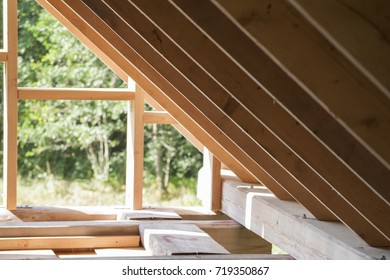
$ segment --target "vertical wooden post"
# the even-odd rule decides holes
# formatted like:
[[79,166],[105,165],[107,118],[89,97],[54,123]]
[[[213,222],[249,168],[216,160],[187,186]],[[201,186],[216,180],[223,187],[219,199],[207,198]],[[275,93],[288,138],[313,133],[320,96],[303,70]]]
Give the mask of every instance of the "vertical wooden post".
[[198,186],[197,195],[202,201],[203,206],[208,209],[215,211],[221,210],[221,195],[222,197],[221,188],[222,184],[221,179],[221,162],[206,148],[204,148],[203,157],[203,166],[199,173],[198,180]]
[[135,210],[142,209],[142,199],[144,155],[144,124],[143,120],[144,106],[144,90],[137,85],[135,87],[135,100],[129,102],[127,130],[127,149],[126,184],[126,206]]
[[4,0],[3,5],[4,22],[3,26],[4,30],[4,47],[8,54],[8,60],[5,64],[4,79],[4,128],[3,165],[4,170],[3,174],[4,188],[4,202],[6,209],[11,210],[16,209],[17,201],[17,125],[18,121],[17,86],[18,73],[17,66],[18,36],[17,11],[17,0]]

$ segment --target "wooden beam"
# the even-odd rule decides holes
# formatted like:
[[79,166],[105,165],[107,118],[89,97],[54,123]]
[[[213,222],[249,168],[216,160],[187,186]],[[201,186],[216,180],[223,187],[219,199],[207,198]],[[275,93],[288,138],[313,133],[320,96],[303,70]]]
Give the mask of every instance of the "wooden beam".
[[332,222],[319,221],[313,218],[305,208],[295,202],[281,201],[271,196],[261,188],[251,187],[240,182],[224,181],[223,187],[222,212],[229,216],[264,238],[271,243],[276,245],[296,259],[327,259],[342,260],[351,259],[355,260],[362,259],[381,259],[383,255],[388,260],[390,257],[390,249],[386,248],[374,248],[369,246],[356,234],[347,227],[340,223]]
[[162,111],[145,111],[144,114],[144,123],[147,124],[177,124],[176,120],[172,118],[172,117],[169,113]]
[[[100,49],[112,59],[134,79],[147,90],[153,99],[157,100],[160,105],[169,112],[184,126],[189,128],[194,136],[206,144],[213,153],[217,154],[231,170],[233,170],[243,181],[252,182],[258,180],[248,169],[244,168],[230,152],[236,149],[232,146],[227,150],[219,143],[221,139],[214,139],[198,125],[199,124],[182,111],[166,94],[145,76],[133,65],[134,61],[142,62],[142,59],[127,45],[119,40],[120,38],[110,29],[93,13],[80,1],[75,1],[64,3],[60,1],[49,0],[50,4],[55,5],[55,9],[72,22],[77,25],[80,31],[91,40],[98,43]],[[281,190],[277,192],[277,183],[275,182],[274,190],[279,197],[288,199],[290,196]],[[72,9],[66,5],[65,4],[71,5]],[[109,40],[113,44],[108,44]]]
[[[314,135],[303,126],[282,106],[275,102],[269,91],[262,89],[262,83],[269,83],[269,76],[276,75],[278,83],[271,84],[272,88],[271,92],[275,91],[282,96],[286,91],[285,84],[289,84],[288,90],[294,90],[301,95],[306,93],[276,64],[268,63],[266,76],[268,80],[263,76],[261,81],[257,82],[221,51],[190,22],[184,16],[180,17],[164,0],[152,4],[136,0],[130,1],[151,19],[155,21],[155,25],[147,26],[142,16],[136,19],[136,9],[132,10],[132,19],[127,17],[129,13],[124,13],[125,5],[121,5],[120,12],[111,0],[106,0],[128,24],[144,37],[165,58],[207,95],[217,107],[230,117],[263,148],[265,153],[271,152],[273,160],[277,161],[300,181],[308,191],[345,223],[364,237],[366,241],[373,245],[384,246],[390,243],[390,223],[385,222],[380,218],[390,210],[390,205],[374,192],[317,139]],[[213,76],[225,89],[230,90],[227,94],[205,75],[185,55],[176,45],[180,45],[188,54]],[[192,93],[189,97],[205,109],[207,103]],[[228,98],[236,98],[253,114],[241,109],[239,103]],[[294,197],[304,205],[308,205],[307,201],[300,196]],[[375,210],[367,204],[368,199],[371,204],[380,205]],[[211,110],[204,113],[210,117],[216,113]],[[171,43],[169,38],[165,34],[171,35],[176,44]],[[225,118],[223,124],[219,127],[230,125]],[[158,65],[159,71],[166,71],[162,66]],[[308,207],[311,211],[319,206],[319,205]],[[231,128],[224,130],[230,136]],[[242,142],[241,147],[250,146]],[[158,32],[158,27],[166,33]],[[276,171],[269,167],[268,172]],[[253,148],[248,155],[254,154]],[[157,41],[163,41],[163,47]],[[263,166],[268,163],[262,160]],[[223,64],[223,74],[220,69]],[[319,154],[322,160],[318,161]],[[154,40],[157,35],[159,40]],[[357,194],[356,187],[360,190]],[[229,77],[235,77],[234,81]],[[286,82],[280,83],[281,79]],[[332,171],[337,168],[338,172]],[[268,57],[264,56],[267,62]],[[272,67],[273,71],[268,71]]]
[[[236,25],[225,18],[224,24],[219,24],[222,17],[218,17],[211,11],[217,7],[208,2],[202,1],[192,10],[186,9],[187,13],[215,39],[235,59],[248,71],[270,89],[283,86],[292,94],[287,95],[283,94],[284,90],[270,90],[277,100],[283,103],[313,134],[330,148],[336,156],[368,183],[373,190],[382,196],[385,200],[390,201],[390,192],[386,183],[390,178],[390,164],[384,162],[377,157],[375,152],[361,141],[361,133],[367,133],[367,136],[377,138],[376,143],[386,149],[389,148],[386,140],[389,135],[390,111],[389,99],[384,100],[376,95],[383,96],[359,74],[353,65],[335,51],[335,46],[324,40],[312,26],[289,5],[284,1],[271,1],[272,12],[267,12],[267,4],[259,5],[259,1],[244,0],[239,3],[231,1],[220,0],[216,2],[236,19]],[[289,83],[280,83],[281,78],[269,79],[266,73],[262,73],[260,69],[271,69],[272,63],[260,49],[258,45],[265,47],[281,64],[286,72],[290,73],[307,87],[306,94],[298,90]],[[224,37],[217,25],[225,27],[227,23],[236,32]],[[239,24],[256,39],[257,44],[237,29]],[[235,42],[242,40],[243,47],[247,52],[240,52],[235,46]],[[260,68],[256,62],[261,60],[266,67]],[[256,15],[245,21],[248,14]],[[201,17],[213,19],[212,23],[205,20]],[[208,11],[200,15],[199,9],[202,5],[202,11]],[[257,20],[257,18],[266,18],[267,20]],[[301,67],[303,61],[305,61],[305,67]],[[290,48],[284,48],[287,43]],[[330,17],[335,16],[329,12]],[[334,165],[334,169],[340,169]],[[182,2],[177,3],[182,6]]]
[[144,122],[143,118],[144,108],[144,93],[143,89],[136,85],[136,90],[134,102],[129,102],[128,118],[127,125],[127,155],[126,178],[126,206],[134,210],[142,209],[142,198],[144,161]]
[[139,246],[140,238],[139,236],[124,236],[70,236],[62,237],[64,236],[46,237],[30,237],[8,238],[0,238],[0,250],[24,250],[28,249],[30,250],[53,249],[70,249],[93,248],[114,248],[137,247]]
[[209,150],[205,149],[203,153],[203,165],[199,172],[198,176],[197,185],[197,197],[202,201],[202,205],[208,209],[215,211],[219,211],[221,207],[221,163]]
[[220,245],[206,233],[193,224],[166,224],[159,222],[161,223],[143,224],[140,225],[140,231],[142,243],[145,248],[151,255],[158,256],[193,254],[197,255],[202,254],[229,254],[229,252]]
[[17,134],[18,112],[17,96],[18,74],[17,57],[18,53],[18,31],[17,8],[17,1],[9,0],[3,0],[3,10],[4,22],[3,27],[5,35],[4,38],[4,45],[8,54],[8,60],[5,65],[4,80],[4,129],[3,163],[4,201],[5,207],[10,210],[16,209],[17,199]]
[[[68,236],[106,236],[110,235],[119,236],[139,235],[139,226],[145,223],[150,224],[163,222],[160,220],[145,220],[117,221],[109,220],[111,221],[61,221],[39,222],[11,222],[0,224],[0,238],[17,237]],[[239,229],[243,227],[235,221],[231,220],[211,220],[211,217],[210,220],[164,220],[164,223],[169,224],[194,224],[200,228],[206,230]]]
[[18,99],[21,100],[100,100],[121,101],[134,100],[134,93],[128,90],[122,89],[86,89],[64,88],[18,88]]
[[8,60],[8,52],[3,50],[1,50],[0,53],[0,62],[7,62]]

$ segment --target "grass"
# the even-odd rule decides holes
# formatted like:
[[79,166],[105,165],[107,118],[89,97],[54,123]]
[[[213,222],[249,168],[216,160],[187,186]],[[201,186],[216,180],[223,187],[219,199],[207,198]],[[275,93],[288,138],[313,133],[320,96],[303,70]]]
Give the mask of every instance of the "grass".
[[[18,205],[63,206],[121,206],[125,205],[125,186],[115,189],[109,185],[91,181],[80,181],[82,180],[70,181],[62,180],[52,177],[44,179],[28,180],[23,178],[18,180]],[[145,182],[143,192],[144,206],[190,206],[201,205],[196,196],[196,181],[192,179],[185,179],[169,185],[167,192],[159,192],[152,182]],[[0,205],[4,205],[2,196],[0,199]],[[3,184],[1,180],[0,191],[2,193]]]

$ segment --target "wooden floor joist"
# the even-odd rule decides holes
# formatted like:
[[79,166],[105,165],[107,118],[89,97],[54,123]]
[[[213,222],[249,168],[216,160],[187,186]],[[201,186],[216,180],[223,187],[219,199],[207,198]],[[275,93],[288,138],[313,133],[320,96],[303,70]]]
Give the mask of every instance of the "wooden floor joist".
[[270,196],[269,193],[260,188],[256,188],[239,182],[225,181],[223,187],[222,212],[245,226],[288,253],[293,257],[297,259],[332,259],[336,260],[357,259],[390,259],[390,247],[386,248],[376,248],[368,246],[358,235],[342,224],[338,222],[331,222],[319,221],[313,218],[306,209],[296,202],[281,201]]
[[139,247],[140,236],[127,236],[121,235],[119,236],[69,236],[63,237],[59,236],[47,237],[22,237],[0,238],[0,250],[24,250],[28,249],[32,250],[51,249],[69,249],[92,248],[110,248],[133,247]]

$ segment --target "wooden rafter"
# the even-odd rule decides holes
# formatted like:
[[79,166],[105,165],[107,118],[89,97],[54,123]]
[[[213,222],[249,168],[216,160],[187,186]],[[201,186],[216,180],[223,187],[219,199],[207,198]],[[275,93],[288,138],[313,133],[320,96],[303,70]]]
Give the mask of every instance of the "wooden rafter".
[[[263,83],[277,99],[285,106],[321,141],[335,153],[334,157],[327,160],[323,159],[320,164],[324,171],[318,171],[322,174],[329,172],[336,174],[335,170],[342,171],[343,165],[334,165],[336,156],[349,168],[361,176],[366,183],[386,201],[390,201],[390,193],[387,183],[390,179],[389,163],[385,163],[376,157],[376,153],[358,138],[365,139],[361,134],[365,133],[384,149],[390,148],[386,144],[390,131],[390,105],[388,100],[364,78],[355,67],[333,49],[339,45],[334,46],[325,40],[291,7],[284,1],[271,1],[269,13],[265,5],[259,5],[259,1],[246,0],[238,2],[221,0],[216,2],[236,19],[236,24],[229,20],[209,1],[200,1],[197,6],[190,6],[191,1],[176,1],[197,23],[254,77]],[[262,68],[257,67],[257,62],[261,61],[267,71],[272,68],[272,60],[245,33],[240,31],[240,26],[252,35],[260,45],[268,49],[282,65],[286,73],[294,73],[296,83],[275,82],[282,79],[268,79],[267,73],[262,73]],[[243,20],[248,13],[266,18],[266,22],[253,18],[247,21]],[[245,53],[231,46],[238,40],[240,41]],[[227,28],[227,24],[230,31],[229,36],[223,36],[220,27]],[[389,60],[384,58],[378,67],[386,65]],[[297,87],[297,82],[305,84],[306,89]],[[309,161],[313,168],[318,160]],[[273,90],[282,86],[286,87],[282,91]],[[311,1],[312,5],[319,4],[319,1]],[[314,155],[313,150],[307,150],[308,154]],[[333,165],[334,170],[328,169],[329,164]],[[334,179],[344,185],[338,177]],[[306,67],[300,66],[303,60]],[[369,58],[371,54],[367,54],[365,58]],[[335,15],[328,11],[329,16]],[[345,175],[352,173],[348,170]],[[200,13],[200,9],[207,12]],[[290,94],[283,94],[286,90]],[[336,1],[327,1],[328,4]],[[219,23],[224,19],[224,24]],[[214,21],[206,21],[207,18]],[[289,47],[285,48],[286,43]]]

